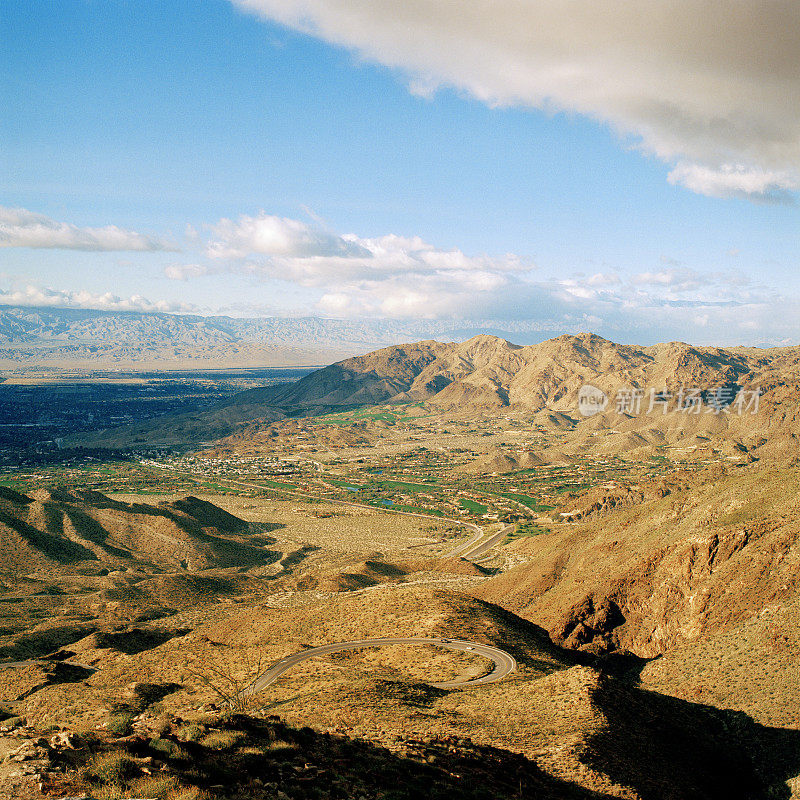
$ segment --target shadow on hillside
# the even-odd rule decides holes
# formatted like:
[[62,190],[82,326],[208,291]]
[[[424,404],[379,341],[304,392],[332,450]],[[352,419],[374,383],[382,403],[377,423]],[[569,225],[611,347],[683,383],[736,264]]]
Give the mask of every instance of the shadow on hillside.
[[312,553],[318,551],[320,548],[314,545],[304,545],[297,549],[287,554],[279,561],[283,572],[271,577],[275,578],[282,577],[294,567],[300,563]]
[[61,662],[53,662],[52,665],[43,665],[44,673],[44,678],[42,682],[32,687],[15,698],[15,701],[22,701],[44,688],[58,684],[75,683],[83,681],[92,676],[96,670],[85,666]]
[[72,644],[85,637],[97,631],[97,625],[90,623],[85,624],[68,625],[17,635],[12,643],[0,647],[0,659],[19,660],[37,658],[41,658],[50,653]]
[[[408,753],[404,757],[366,741],[286,726],[275,718],[264,720],[236,715],[219,721],[214,727],[223,731],[216,741],[225,741],[225,731],[240,732],[240,739],[247,746],[212,749],[197,742],[181,742],[181,756],[169,759],[169,771],[177,774],[181,781],[203,787],[226,787],[212,792],[212,797],[251,798],[273,796],[334,798],[338,800],[360,797],[380,797],[386,800],[453,800],[508,800],[533,797],[539,800],[610,800],[610,796],[588,790],[545,773],[533,762],[518,754],[452,737],[424,741],[410,740],[406,743]],[[130,744],[133,756],[163,756],[163,752],[150,752],[145,741]],[[238,741],[234,735],[228,741]]]
[[[597,658],[590,654],[562,647],[554,643],[549,634],[544,628],[516,615],[500,606],[477,598],[469,597],[469,601],[473,606],[473,617],[477,619],[482,613],[486,613],[495,621],[497,628],[493,631],[491,643],[509,653],[522,665],[546,674],[553,671],[578,665],[595,666]],[[469,638],[480,634],[463,629],[458,635]],[[440,590],[434,593],[434,597],[447,597],[451,596],[448,592]],[[439,631],[444,635],[450,635],[450,630],[446,627]]]
[[620,679],[632,685],[636,685],[640,680],[642,671],[650,663],[662,657],[661,654],[650,658],[641,657],[629,652],[617,651],[599,656],[593,661],[587,659],[586,663],[596,668],[602,672]]
[[66,538],[41,531],[23,521],[5,513],[0,513],[0,522],[12,529],[29,544],[57,563],[66,564],[90,560],[98,560],[96,554],[87,548]]
[[743,712],[717,709],[629,686],[620,681],[604,677],[591,698],[609,722],[602,730],[589,738],[583,761],[620,784],[634,787],[643,800],[663,800],[667,798],[690,798],[700,800],[748,800],[789,798],[791,793],[784,782],[800,773],[800,731],[761,726]]
[[184,636],[192,630],[188,628],[172,629],[158,628],[133,627],[122,631],[99,631],[92,635],[91,646],[98,649],[109,649],[129,655],[135,654],[153,649],[174,638]]
[[[169,519],[188,533],[196,533],[196,526],[215,528],[224,533],[247,533],[252,525],[208,501],[189,495],[173,501],[164,501],[156,505],[139,502],[127,502],[113,499],[102,493],[95,490],[66,489],[59,487],[50,492],[52,502],[73,506],[77,503],[83,503],[95,509],[113,510],[127,514],[135,514]],[[259,523],[256,527],[265,532],[286,526],[277,523]]]
[[74,507],[68,506],[62,510],[64,515],[69,521],[82,538],[86,539],[101,547],[110,554],[119,558],[130,559],[132,553],[108,544],[109,532],[99,523],[83,511]]
[[356,573],[341,573],[330,582],[335,591],[356,591],[374,586],[380,583],[376,579],[364,574]]

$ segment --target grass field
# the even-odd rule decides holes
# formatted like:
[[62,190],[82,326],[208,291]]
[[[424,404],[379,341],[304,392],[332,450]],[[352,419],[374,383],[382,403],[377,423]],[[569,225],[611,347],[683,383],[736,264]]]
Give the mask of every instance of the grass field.
[[432,484],[413,483],[393,480],[383,480],[374,482],[376,486],[389,489],[404,489],[413,492],[423,491],[427,492],[441,490],[442,487]]
[[531,521],[527,521],[521,523],[516,526],[515,530],[506,536],[502,544],[504,545],[519,539],[546,534],[550,532],[548,529],[542,527]]
[[475,514],[481,515],[487,513],[488,507],[484,505],[467,498],[460,498],[458,501],[462,508]]
[[552,506],[543,504],[537,499],[524,494],[512,493],[504,492],[506,493],[498,493],[498,496],[513,500],[527,507],[533,511],[544,512],[552,510]]

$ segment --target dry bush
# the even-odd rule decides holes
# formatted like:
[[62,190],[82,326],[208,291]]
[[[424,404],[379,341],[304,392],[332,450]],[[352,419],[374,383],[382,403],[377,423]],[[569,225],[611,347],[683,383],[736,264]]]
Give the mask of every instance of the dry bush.
[[184,788],[179,786],[179,782],[175,776],[167,775],[156,775],[141,778],[133,782],[130,786],[129,795],[133,797],[152,798],[159,800],[169,797],[174,790]]
[[210,749],[217,750],[225,750],[234,747],[245,738],[245,734],[239,731],[215,731],[210,733],[200,740],[200,744]]
[[269,662],[260,654],[254,656],[246,649],[235,654],[229,653],[205,653],[190,666],[188,673],[200,681],[203,685],[212,690],[219,700],[229,709],[238,713],[245,713],[260,707],[259,703],[248,690],[257,677],[265,670]]
[[121,711],[110,714],[107,720],[106,725],[107,730],[116,736],[125,736],[131,733],[134,714],[130,712]]
[[88,777],[102,783],[120,786],[126,784],[138,771],[137,765],[132,758],[122,751],[113,751],[95,757],[85,770]]
[[190,742],[196,742],[202,737],[203,733],[202,729],[198,724],[191,723],[180,730],[178,734],[179,738],[183,741]]
[[189,787],[179,787],[170,791],[166,796],[166,800],[209,800],[209,794],[198,787],[191,786]]

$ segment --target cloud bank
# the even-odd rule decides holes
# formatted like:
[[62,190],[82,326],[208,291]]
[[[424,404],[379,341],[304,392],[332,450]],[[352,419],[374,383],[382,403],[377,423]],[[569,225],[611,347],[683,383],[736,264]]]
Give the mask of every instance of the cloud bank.
[[[800,302],[781,291],[759,284],[736,270],[703,271],[663,255],[651,268],[633,274],[611,269],[588,274],[576,272],[566,277],[548,276],[530,260],[514,254],[471,255],[457,248],[442,249],[417,236],[341,234],[314,223],[261,213],[220,220],[194,236],[195,260],[169,264],[162,269],[166,278],[183,282],[206,281],[227,284],[231,275],[247,281],[248,306],[217,308],[217,313],[311,315],[348,319],[394,320],[427,326],[433,336],[444,330],[478,329],[525,333],[533,331],[568,332],[588,329],[625,342],[676,339],[722,343],[784,343],[798,341]],[[0,292],[0,304],[147,312],[197,312],[198,307],[181,299],[153,301],[139,295],[123,298],[109,292],[56,289],[30,285]],[[275,298],[292,298],[297,307],[289,309],[285,300],[275,306]],[[177,294],[181,298],[192,296],[188,285]]]
[[63,249],[89,251],[152,251],[175,250],[174,246],[159,239],[111,225],[98,228],[82,227],[54,220],[44,215],[23,209],[0,206],[0,248],[24,248]]
[[[326,317],[386,319],[460,325],[478,325],[486,329],[567,331],[592,330],[626,339],[702,338],[707,341],[780,341],[797,339],[800,303],[754,281],[738,271],[700,271],[664,255],[651,270],[628,274],[613,270],[562,277],[547,277],[530,260],[514,255],[470,255],[458,249],[441,249],[416,236],[387,235],[369,238],[352,233],[340,234],[302,221],[262,214],[212,224],[205,242],[199,241],[208,262],[166,267],[167,277],[190,280],[227,271],[271,285],[292,286],[292,295],[306,297],[309,308]],[[250,292],[258,299],[257,285]]]
[[462,3],[440,0],[230,0],[238,8],[353,51],[363,59],[402,70],[409,76],[412,91],[430,95],[443,86],[455,87],[490,105],[523,106],[582,114],[607,124],[622,136],[671,165],[670,182],[715,197],[744,197],[758,201],[787,202],[800,186],[800,70],[796,69],[800,46],[800,5],[794,0],[739,0],[731,3],[685,0],[478,0]]
[[[458,249],[443,250],[417,237],[405,237],[392,234],[374,238],[365,238],[352,234],[341,235],[301,221],[261,214],[255,217],[242,216],[235,222],[225,219],[211,227],[212,235],[206,246],[206,255],[220,267],[226,264],[228,269],[266,279],[278,279],[323,292],[318,307],[326,313],[431,318],[456,313],[468,296],[480,297],[484,303],[490,294],[513,284],[513,276],[532,273],[534,265],[512,254],[500,257],[469,256]],[[189,277],[193,268],[179,270],[167,267],[167,277]]]
[[127,298],[121,298],[109,292],[101,293],[94,293],[84,290],[60,290],[32,285],[20,289],[0,290],[0,305],[86,309],[109,311],[158,312],[189,312],[197,309],[194,305],[181,302],[151,301],[140,295],[133,295]]

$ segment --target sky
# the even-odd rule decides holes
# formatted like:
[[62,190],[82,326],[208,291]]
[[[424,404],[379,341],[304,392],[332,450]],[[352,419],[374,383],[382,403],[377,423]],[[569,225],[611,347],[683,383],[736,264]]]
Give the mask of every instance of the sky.
[[448,322],[523,333],[592,331],[617,341],[649,343],[679,339],[699,344],[763,346],[800,343],[800,4],[773,0],[640,0],[190,0],[3,0],[0,15],[0,304],[245,316],[311,316]]

